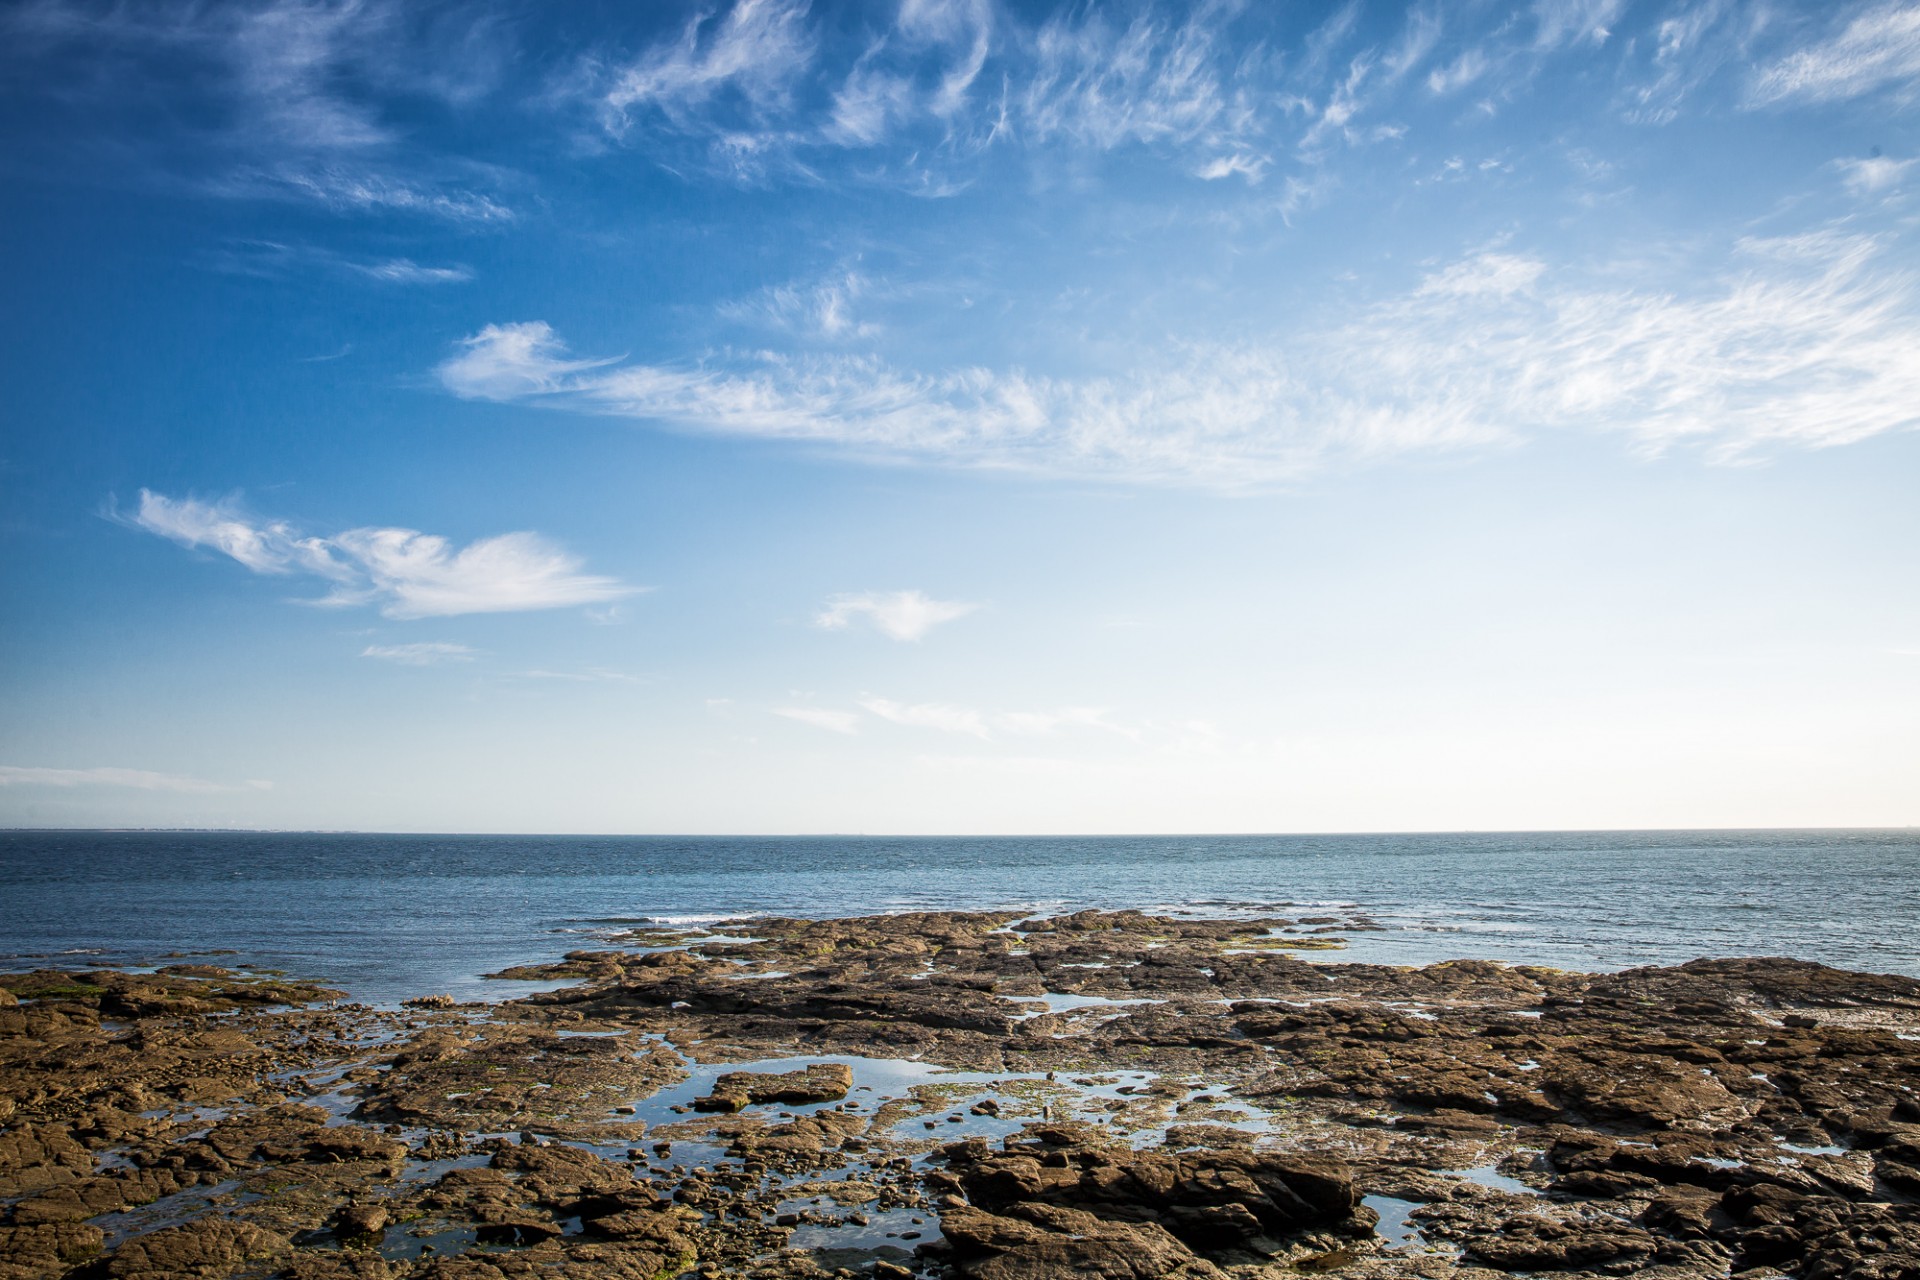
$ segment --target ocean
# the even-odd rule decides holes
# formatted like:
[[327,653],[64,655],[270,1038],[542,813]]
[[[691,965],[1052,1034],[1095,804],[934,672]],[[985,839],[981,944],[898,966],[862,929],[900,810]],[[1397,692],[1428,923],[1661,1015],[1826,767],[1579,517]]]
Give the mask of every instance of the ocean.
[[558,957],[567,950],[618,945],[627,930],[648,922],[699,924],[754,915],[834,916],[955,907],[1050,913],[1095,906],[1200,915],[1364,916],[1379,928],[1342,933],[1350,945],[1306,958],[1412,964],[1467,957],[1594,971],[1726,955],[1784,955],[1849,968],[1920,976],[1920,830],[1734,831],[1053,838],[643,837],[197,832],[0,831],[0,968],[167,963],[169,955],[232,952],[219,962],[256,964],[329,981],[374,1004],[437,991],[472,998],[518,995],[535,984],[483,980],[485,972]]

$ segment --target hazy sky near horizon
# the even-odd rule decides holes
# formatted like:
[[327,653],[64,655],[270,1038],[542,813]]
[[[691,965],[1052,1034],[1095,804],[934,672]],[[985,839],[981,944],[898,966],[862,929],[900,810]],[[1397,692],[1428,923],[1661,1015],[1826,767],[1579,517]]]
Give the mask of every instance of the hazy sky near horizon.
[[1920,4],[1676,0],[1028,5],[969,0],[530,5],[307,0],[155,4],[31,0],[0,6],[0,538],[0,824],[639,832],[1188,832],[1920,824]]

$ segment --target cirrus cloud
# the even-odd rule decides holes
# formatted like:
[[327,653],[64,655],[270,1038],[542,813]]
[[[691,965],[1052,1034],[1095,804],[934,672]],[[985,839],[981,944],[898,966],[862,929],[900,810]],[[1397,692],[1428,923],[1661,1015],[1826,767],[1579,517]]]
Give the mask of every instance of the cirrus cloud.
[[990,711],[947,703],[912,703],[865,693],[854,700],[860,711],[815,707],[774,707],[771,713],[842,734],[856,735],[864,721],[859,712],[893,725],[992,740],[998,735],[1021,738],[1048,737],[1064,730],[1093,730],[1138,743],[1143,738],[1142,730],[1114,721],[1105,709],[1094,707],[1066,707],[1035,711],[1006,710]]
[[1758,71],[1749,88],[1748,105],[1763,106],[1793,101],[1826,102],[1855,98],[1891,85],[1909,89],[1920,80],[1920,7],[1890,3],[1859,13],[1826,40],[1790,53]]
[[369,645],[363,649],[361,656],[405,665],[418,666],[434,665],[444,662],[466,662],[475,659],[477,651],[464,644],[445,642],[417,642],[397,645]]
[[860,717],[856,712],[835,709],[802,707],[773,708],[773,714],[837,733],[851,735],[857,733]]
[[515,212],[482,188],[499,185],[502,170],[424,150],[406,120],[406,103],[429,99],[450,110],[468,110],[492,91],[511,53],[511,26],[487,5],[456,11],[389,0],[218,0],[182,5],[129,5],[110,0],[32,0],[0,12],[0,59],[32,64],[56,90],[66,116],[102,120],[117,144],[139,148],[153,169],[215,197],[309,202],[341,213],[418,215],[469,226],[513,221]]
[[859,699],[859,705],[870,714],[893,723],[913,727],[922,727],[985,738],[990,736],[986,718],[976,710],[943,704],[907,704],[883,698],[868,696]]
[[[1774,447],[1824,448],[1912,427],[1920,418],[1920,302],[1912,274],[1893,265],[1892,238],[1829,227],[1787,237],[1745,238],[1731,246],[1717,274],[1684,293],[1620,267],[1574,271],[1511,248],[1467,255],[1339,323],[1252,340],[1197,342],[1141,355],[1131,368],[1105,376],[1055,377],[1015,367],[913,371],[876,356],[729,354],[685,364],[577,358],[545,322],[493,325],[468,339],[437,373],[453,395],[641,420],[703,432],[828,445],[865,457],[1144,483],[1239,488],[1287,483],[1332,466],[1515,444],[1551,431],[1614,433],[1650,455],[1690,445],[1719,463],[1751,459]],[[837,627],[861,612],[880,617],[878,599],[861,596],[826,614]]]
[[306,603],[329,606],[376,604],[385,616],[402,619],[535,610],[603,603],[640,590],[608,577],[579,573],[579,560],[536,532],[515,532],[477,539],[461,548],[442,537],[404,528],[360,527],[326,537],[301,534],[285,521],[264,521],[246,514],[233,499],[211,503],[190,497],[177,500],[142,488],[137,510],[122,521],[187,547],[217,550],[258,574],[315,576],[332,584],[326,595]]
[[837,595],[830,598],[823,609],[815,616],[814,625],[823,629],[845,629],[857,618],[864,617],[880,632],[898,641],[919,641],[935,627],[964,616],[976,610],[978,605],[965,602],[936,600],[917,590],[901,590],[889,592],[872,591]]

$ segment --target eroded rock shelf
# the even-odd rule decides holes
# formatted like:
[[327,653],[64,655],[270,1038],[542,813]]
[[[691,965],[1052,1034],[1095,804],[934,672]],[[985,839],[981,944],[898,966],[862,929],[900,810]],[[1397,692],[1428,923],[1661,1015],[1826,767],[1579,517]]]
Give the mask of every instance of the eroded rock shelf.
[[659,928],[506,977],[565,978],[571,985],[509,1003],[371,1009],[313,985],[204,965],[0,975],[0,1276],[393,1278],[811,1276],[1030,1278],[1577,1275],[1892,1280],[1920,1273],[1920,983],[1776,958],[1709,961],[1592,975],[1466,961],[1409,969],[1338,962],[1339,937],[1365,919],[1184,920],[1123,911],[1046,918],[944,912],[822,921],[753,919],[698,935]]

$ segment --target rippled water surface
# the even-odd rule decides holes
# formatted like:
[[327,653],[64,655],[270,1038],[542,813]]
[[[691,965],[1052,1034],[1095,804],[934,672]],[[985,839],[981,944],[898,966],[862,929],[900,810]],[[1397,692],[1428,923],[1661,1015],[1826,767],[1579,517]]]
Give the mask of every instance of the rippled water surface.
[[1587,969],[1676,962],[1703,955],[1782,954],[1853,968],[1920,975],[1920,831],[1909,830],[983,839],[566,837],[118,832],[0,832],[0,965],[151,960],[167,952],[236,951],[233,958],[333,980],[369,1001],[442,990],[465,996],[510,994],[515,984],[481,983],[480,973],[614,940],[633,924],[773,913],[817,916],[950,907],[1043,910],[1126,906],[1194,914],[1368,915],[1385,930],[1350,934],[1350,948],[1318,957],[1413,963],[1468,956]]

